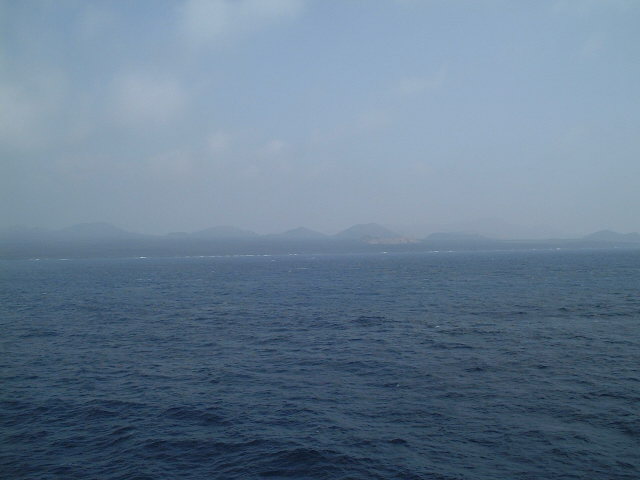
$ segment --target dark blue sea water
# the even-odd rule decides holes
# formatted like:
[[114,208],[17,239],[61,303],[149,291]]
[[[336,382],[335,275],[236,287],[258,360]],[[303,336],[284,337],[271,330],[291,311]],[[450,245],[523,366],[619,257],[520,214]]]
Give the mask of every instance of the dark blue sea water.
[[177,258],[8,261],[0,263],[1,478],[15,479],[640,479],[640,251],[566,251]]

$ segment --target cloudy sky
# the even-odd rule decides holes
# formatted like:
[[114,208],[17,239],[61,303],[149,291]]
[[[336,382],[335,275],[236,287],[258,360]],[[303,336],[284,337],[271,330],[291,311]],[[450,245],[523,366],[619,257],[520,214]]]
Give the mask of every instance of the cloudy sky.
[[577,234],[608,228],[626,232],[640,229],[640,2],[633,0],[365,0],[202,0],[170,1],[0,0],[0,226],[21,225],[55,228],[82,222],[106,221],[131,230],[154,233],[196,230],[227,223],[268,233],[302,225],[331,233],[355,223],[376,222],[418,233],[447,226],[461,228],[515,225],[526,231]]

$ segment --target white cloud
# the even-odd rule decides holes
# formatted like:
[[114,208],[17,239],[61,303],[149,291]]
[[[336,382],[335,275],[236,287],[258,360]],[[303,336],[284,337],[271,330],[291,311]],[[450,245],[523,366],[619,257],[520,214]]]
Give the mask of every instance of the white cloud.
[[303,6],[303,0],[187,0],[183,7],[182,16],[182,25],[183,33],[188,41],[193,45],[201,45],[215,43],[231,36],[248,33],[265,27],[280,20],[293,18],[299,14]]
[[121,122],[128,125],[153,124],[160,124],[167,123],[180,114],[185,107],[187,99],[186,93],[176,81],[162,79],[158,79],[148,75],[131,74],[116,79],[114,87],[116,115]]

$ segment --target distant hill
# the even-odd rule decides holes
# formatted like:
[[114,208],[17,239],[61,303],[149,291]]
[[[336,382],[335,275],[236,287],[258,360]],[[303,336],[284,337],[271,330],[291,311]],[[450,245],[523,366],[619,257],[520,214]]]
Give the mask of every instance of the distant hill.
[[234,226],[225,225],[223,226],[216,226],[192,233],[191,236],[196,238],[223,239],[253,238],[258,236],[258,234],[252,231],[242,229]]
[[246,254],[337,253],[372,252],[382,250],[392,252],[408,252],[453,250],[458,251],[497,250],[613,248],[624,249],[640,249],[640,233],[625,234],[604,230],[580,238],[512,240],[490,238],[479,234],[462,232],[446,232],[434,233],[421,240],[401,236],[387,228],[375,223],[355,225],[333,236],[328,236],[301,226],[276,235],[259,235],[254,232],[231,226],[219,226],[193,233],[176,232],[165,235],[149,235],[130,232],[107,223],[84,223],[57,230],[23,227],[0,228],[0,258],[68,258],[152,256],[176,256]]
[[271,235],[269,237],[276,238],[287,239],[310,240],[314,240],[328,238],[325,234],[309,229],[305,227],[297,227],[299,228],[292,229],[279,234]]
[[374,239],[392,239],[401,237],[400,235],[376,223],[369,223],[367,224],[358,224],[350,227],[336,234],[335,237],[341,239],[357,240],[366,241]]
[[636,232],[624,234],[619,233],[608,230],[602,230],[583,237],[583,240],[592,241],[612,243],[640,243],[640,234],[636,233]]

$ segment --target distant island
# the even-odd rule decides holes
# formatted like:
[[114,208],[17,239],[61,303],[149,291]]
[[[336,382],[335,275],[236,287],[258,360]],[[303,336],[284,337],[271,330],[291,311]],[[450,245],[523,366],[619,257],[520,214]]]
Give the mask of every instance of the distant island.
[[233,226],[217,226],[193,232],[173,232],[166,235],[153,235],[130,232],[107,223],[84,223],[56,230],[20,227],[0,229],[0,258],[56,258],[154,256],[169,256],[308,253],[349,253],[387,251],[406,252],[432,251],[513,250],[533,249],[630,248],[640,248],[640,233],[619,233],[604,229],[577,239],[514,240],[496,239],[472,233],[460,232],[446,232],[434,233],[424,238],[412,238],[397,233],[379,224],[371,223],[354,225],[333,235],[328,235],[301,226],[276,234],[263,235]]

